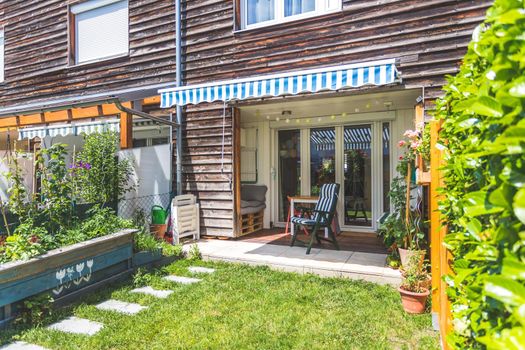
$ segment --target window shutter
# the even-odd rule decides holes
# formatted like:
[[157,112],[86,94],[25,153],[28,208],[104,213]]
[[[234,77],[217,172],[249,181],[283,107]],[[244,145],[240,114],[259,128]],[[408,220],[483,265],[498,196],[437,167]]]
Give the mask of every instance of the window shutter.
[[76,63],[81,63],[120,55],[128,53],[129,47],[128,1],[119,1],[114,3],[75,14],[75,31],[76,35],[75,48]]

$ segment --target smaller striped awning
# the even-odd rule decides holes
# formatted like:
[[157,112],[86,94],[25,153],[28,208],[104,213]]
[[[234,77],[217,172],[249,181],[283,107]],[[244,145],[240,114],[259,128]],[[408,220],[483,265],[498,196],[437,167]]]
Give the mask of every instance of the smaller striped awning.
[[120,121],[116,119],[114,120],[99,121],[97,122],[81,123],[62,125],[53,125],[40,127],[24,128],[19,129],[18,134],[19,132],[18,140],[26,139],[32,139],[36,137],[41,138],[41,139],[47,136],[53,137],[60,136],[88,134],[106,131],[120,132]]
[[278,74],[189,86],[179,87],[159,90],[161,97],[161,108],[167,108],[177,105],[181,106],[206,102],[241,100],[252,98],[272,97],[305,93],[314,93],[322,91],[349,89],[370,85],[377,86],[395,83],[400,81],[399,73],[396,68],[394,59],[385,60],[308,70],[290,72]]

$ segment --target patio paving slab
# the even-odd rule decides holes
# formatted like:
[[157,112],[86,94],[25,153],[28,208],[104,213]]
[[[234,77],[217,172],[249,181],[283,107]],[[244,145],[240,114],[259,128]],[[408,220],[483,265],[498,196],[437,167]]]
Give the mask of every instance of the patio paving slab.
[[164,299],[166,298],[174,292],[171,290],[157,290],[151,287],[152,286],[147,286],[145,287],[138,288],[131,290],[131,293],[135,293],[142,294],[150,295],[159,298]]
[[100,303],[95,307],[100,310],[119,312],[123,314],[132,315],[136,314],[148,307],[134,303],[130,303],[112,299]]
[[90,336],[95,334],[99,332],[103,328],[103,324],[98,322],[91,321],[87,319],[78,318],[73,316],[53,324],[48,327],[49,329],[61,331],[67,333],[86,335]]
[[209,268],[197,266],[191,266],[187,268],[191,273],[198,274],[211,274],[215,272],[216,270],[212,268]]
[[265,243],[228,240],[202,240],[198,244],[204,260],[222,261],[255,265],[265,265],[277,270],[301,273],[312,273],[326,277],[340,277],[365,280],[373,282],[398,286],[401,281],[400,272],[386,266],[386,254],[360,252],[352,251],[312,248],[311,254],[306,255],[306,248],[297,246],[293,247]]
[[5,345],[1,347],[0,346],[0,350],[47,350],[47,349],[38,345],[30,344],[25,342],[19,341],[13,343]]
[[189,277],[181,276],[170,275],[165,277],[164,278],[164,279],[172,282],[183,284],[192,284],[197,283],[201,281],[201,279]]

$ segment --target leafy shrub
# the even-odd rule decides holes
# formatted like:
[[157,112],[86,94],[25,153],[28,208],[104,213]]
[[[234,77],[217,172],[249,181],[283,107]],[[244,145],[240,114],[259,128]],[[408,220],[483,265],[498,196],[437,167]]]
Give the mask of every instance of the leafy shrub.
[[444,198],[440,205],[441,212],[446,216],[449,232],[445,242],[453,255],[453,268],[455,275],[448,278],[449,287],[447,291],[452,303],[454,332],[449,338],[449,343],[456,348],[490,349],[518,349],[517,344],[525,344],[525,109],[525,4],[523,0],[497,0],[487,14],[486,22],[476,29],[459,73],[449,80],[444,98],[438,102],[437,118],[443,121],[440,142],[445,151],[446,163],[443,170],[445,185],[443,189]]
[[113,209],[109,208],[102,208],[97,205],[88,211],[88,219],[84,221],[80,224],[80,230],[86,233],[89,239],[106,235],[116,232],[123,229],[135,227],[132,221],[124,219],[116,215]]
[[143,287],[141,286],[151,285],[154,279],[153,275],[149,273],[146,269],[142,268],[138,268],[136,273],[133,276],[133,285],[136,287]]
[[[425,235],[422,230],[423,228],[417,219],[420,215],[411,208],[408,222],[406,222],[406,207],[408,164],[413,164],[415,157],[415,151],[411,150],[405,149],[405,155],[399,161],[396,169],[399,174],[392,180],[388,196],[391,202],[391,211],[380,225],[378,229],[378,235],[383,238],[384,243],[388,247],[397,247],[405,249],[417,249],[424,243]],[[410,196],[411,201],[414,197],[411,193],[415,187],[411,182],[410,187],[411,191]],[[399,146],[405,147],[404,143]]]
[[165,242],[161,242],[162,244],[162,252],[163,256],[182,256],[183,253],[181,245],[173,245]]
[[52,314],[52,307],[53,299],[48,293],[43,293],[30,298],[24,300],[21,305],[17,311],[16,323],[23,324],[41,326],[49,319]]
[[197,244],[192,244],[190,247],[189,251],[187,253],[187,259],[192,260],[198,260],[202,259],[202,255],[199,248]]
[[7,237],[4,243],[0,248],[0,262],[5,262],[17,260],[27,260],[35,256],[42,254],[45,250],[39,242],[36,236],[32,237],[25,235],[18,234],[14,234]]
[[159,241],[152,235],[148,232],[141,230],[135,234],[134,241],[134,248],[136,252],[145,251],[153,251],[157,250],[161,248],[161,242]]
[[82,150],[76,157],[76,164],[74,164],[72,170],[75,174],[75,188],[80,198],[87,203],[108,203],[122,198],[124,194],[134,189],[136,185],[131,182],[131,177],[133,173],[133,169],[131,161],[127,159],[119,160],[117,156],[119,144],[119,138],[117,133],[113,132],[103,132],[90,134],[85,136],[85,143]]

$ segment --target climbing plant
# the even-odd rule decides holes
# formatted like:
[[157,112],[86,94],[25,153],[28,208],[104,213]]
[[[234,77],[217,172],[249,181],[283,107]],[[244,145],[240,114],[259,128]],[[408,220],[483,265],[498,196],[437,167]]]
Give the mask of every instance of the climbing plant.
[[497,0],[488,11],[486,21],[476,28],[459,73],[449,79],[445,97],[437,102],[437,118],[443,121],[440,142],[445,154],[443,200],[440,204],[440,210],[445,215],[449,232],[445,243],[453,255],[453,276],[448,277],[448,294],[452,304],[453,332],[448,339],[450,345],[459,349],[522,349],[525,342],[525,7],[524,0]]

